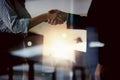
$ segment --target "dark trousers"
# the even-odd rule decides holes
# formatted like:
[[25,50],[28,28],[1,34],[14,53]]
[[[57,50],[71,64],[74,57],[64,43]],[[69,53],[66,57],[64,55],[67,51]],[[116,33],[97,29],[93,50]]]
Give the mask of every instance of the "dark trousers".
[[11,50],[18,47],[18,46],[21,47],[18,45],[22,45],[20,44],[23,40],[23,36],[20,34],[16,34],[4,33],[0,33],[0,72],[5,72],[7,69],[7,67],[11,66],[11,61],[13,60],[10,60],[15,58],[11,58],[14,56],[11,56],[10,50]]

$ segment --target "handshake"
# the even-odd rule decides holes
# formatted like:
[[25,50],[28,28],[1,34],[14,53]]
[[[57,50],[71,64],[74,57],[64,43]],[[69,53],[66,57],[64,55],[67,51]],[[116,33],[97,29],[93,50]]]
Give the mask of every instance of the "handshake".
[[67,20],[67,13],[59,10],[54,9],[49,11],[48,10],[47,17],[47,21],[48,23],[53,25],[62,24]]
[[30,29],[35,26],[41,23],[41,22],[45,22],[43,21],[47,22],[52,25],[63,24],[67,19],[67,15],[68,13],[58,10],[54,9],[47,12],[48,13],[41,14],[37,16],[30,19],[29,25],[29,29]]

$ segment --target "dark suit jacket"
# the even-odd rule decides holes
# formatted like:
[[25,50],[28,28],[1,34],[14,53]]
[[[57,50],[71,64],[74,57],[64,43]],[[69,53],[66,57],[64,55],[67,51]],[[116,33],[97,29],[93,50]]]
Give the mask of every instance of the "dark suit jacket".
[[119,40],[120,42],[119,36],[120,32],[119,29],[120,25],[119,20],[120,18],[118,13],[119,13],[118,5],[119,2],[111,0],[93,0],[90,7],[88,12],[88,16],[86,17],[78,15],[73,14],[69,14],[67,20],[67,26],[68,28],[72,27],[74,29],[85,29],[90,26],[94,26],[96,29],[98,33],[99,39],[99,41],[103,42],[105,45],[104,47],[99,49],[99,63],[103,65],[104,65],[104,67],[107,71],[108,72],[112,73],[110,74],[109,75],[109,80],[114,80],[115,80],[115,76],[114,79],[110,77],[117,74],[113,73],[117,71],[118,71],[119,68],[117,64],[118,64],[118,59],[119,59],[118,55],[119,51],[117,46],[119,46]]

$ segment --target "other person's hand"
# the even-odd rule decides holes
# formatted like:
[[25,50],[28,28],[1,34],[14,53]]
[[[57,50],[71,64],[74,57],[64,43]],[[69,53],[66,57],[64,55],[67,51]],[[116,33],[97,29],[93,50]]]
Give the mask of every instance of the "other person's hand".
[[101,74],[103,71],[103,66],[101,64],[97,64],[97,66],[95,72],[95,80],[101,80]]
[[58,24],[62,24],[66,21],[67,17],[67,13],[59,10],[54,9],[49,11],[48,10],[47,22],[50,24],[54,25]]

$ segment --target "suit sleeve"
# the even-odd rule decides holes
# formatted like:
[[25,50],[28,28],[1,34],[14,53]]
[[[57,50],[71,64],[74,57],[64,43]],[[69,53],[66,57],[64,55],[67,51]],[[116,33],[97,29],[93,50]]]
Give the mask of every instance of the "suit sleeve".
[[70,29],[86,29],[87,24],[87,20],[85,19],[88,19],[84,16],[76,15],[77,14],[72,14],[68,13],[67,18],[67,28]]

